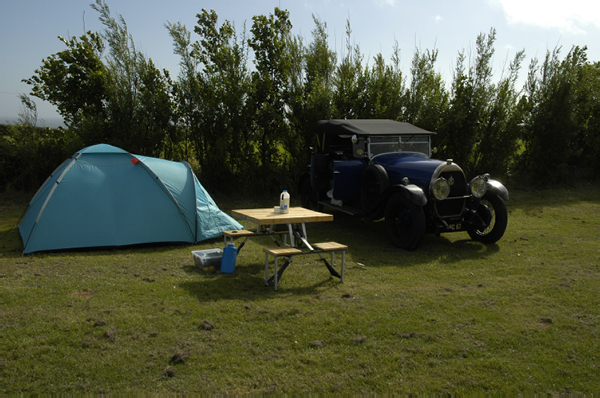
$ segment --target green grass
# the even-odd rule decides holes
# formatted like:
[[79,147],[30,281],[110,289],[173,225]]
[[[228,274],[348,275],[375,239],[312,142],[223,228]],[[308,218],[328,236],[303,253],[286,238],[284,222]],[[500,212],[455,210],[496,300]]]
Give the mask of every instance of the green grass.
[[[232,394],[237,393],[577,393],[596,394],[600,389],[600,268],[600,187],[591,187],[531,192],[510,192],[508,232],[497,245],[487,246],[469,240],[467,233],[428,236],[417,251],[407,252],[392,247],[386,240],[383,223],[358,220],[336,211],[334,223],[309,224],[308,232],[311,242],[333,240],[349,245],[344,283],[330,279],[326,268],[313,256],[298,257],[284,275],[277,292],[264,286],[264,256],[260,248],[269,241],[250,240],[240,253],[234,274],[205,273],[194,267],[190,251],[223,246],[220,239],[193,246],[159,246],[130,249],[39,254],[21,257],[22,244],[15,225],[27,204],[26,196],[0,194],[0,258],[2,346],[0,355],[3,393],[95,393],[152,392]],[[271,205],[268,199],[259,203],[219,199],[221,209]]]

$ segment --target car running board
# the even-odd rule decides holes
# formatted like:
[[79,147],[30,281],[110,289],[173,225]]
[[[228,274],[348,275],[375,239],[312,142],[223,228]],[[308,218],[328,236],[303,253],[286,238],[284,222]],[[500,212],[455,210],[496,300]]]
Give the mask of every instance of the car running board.
[[362,213],[358,210],[347,206],[341,206],[335,205],[328,201],[318,201],[318,204],[328,207],[336,209],[350,215],[357,215]]

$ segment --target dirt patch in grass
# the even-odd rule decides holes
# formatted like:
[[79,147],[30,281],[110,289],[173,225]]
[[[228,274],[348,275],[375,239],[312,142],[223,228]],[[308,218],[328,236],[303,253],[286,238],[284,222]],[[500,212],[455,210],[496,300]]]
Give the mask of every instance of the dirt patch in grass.
[[94,294],[94,292],[86,289],[87,290],[82,290],[74,291],[68,294],[69,297],[75,298],[79,298],[90,299]]
[[202,330],[211,331],[215,329],[215,325],[213,322],[206,320],[202,320],[200,324],[200,327]]
[[169,362],[169,363],[174,365],[179,364],[185,363],[188,358],[189,358],[190,354],[190,349],[185,349],[187,350],[176,350],[176,351],[171,358]]

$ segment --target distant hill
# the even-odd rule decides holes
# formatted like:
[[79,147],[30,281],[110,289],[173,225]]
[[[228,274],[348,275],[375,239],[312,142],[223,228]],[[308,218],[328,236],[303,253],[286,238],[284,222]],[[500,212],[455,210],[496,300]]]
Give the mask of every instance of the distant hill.
[[[37,127],[48,127],[53,129],[61,126],[65,127],[64,123],[62,118],[58,117],[59,118],[50,118],[44,119],[42,118],[38,119]],[[18,118],[5,116],[1,116],[0,119],[0,124],[14,124],[18,122]]]

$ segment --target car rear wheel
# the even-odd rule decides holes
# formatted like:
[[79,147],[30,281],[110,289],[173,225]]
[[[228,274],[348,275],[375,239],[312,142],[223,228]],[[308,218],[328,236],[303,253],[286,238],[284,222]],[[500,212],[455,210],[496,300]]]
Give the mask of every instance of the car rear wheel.
[[302,184],[300,193],[301,197],[301,203],[302,207],[312,210],[318,211],[322,211],[323,206],[318,204],[318,193],[312,189],[310,179],[306,178]]
[[373,164],[366,167],[361,176],[360,183],[360,199],[361,207],[364,213],[369,213],[374,211],[377,207],[383,193],[390,186],[389,178],[385,169],[380,164]]
[[406,250],[413,250],[419,246],[425,233],[425,217],[423,208],[411,202],[401,194],[396,194],[391,197],[386,206],[385,213],[385,220],[387,235],[393,245]]
[[503,235],[507,226],[507,211],[505,203],[500,197],[488,191],[482,198],[477,212],[481,214],[486,214],[489,219],[488,227],[469,230],[468,233],[473,240],[488,244],[496,243]]

